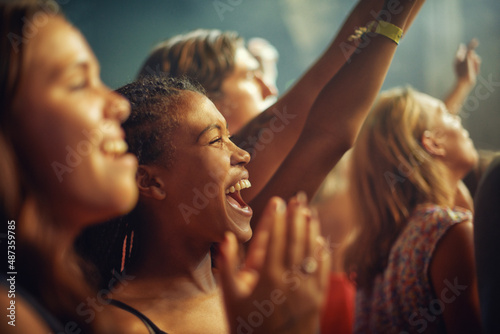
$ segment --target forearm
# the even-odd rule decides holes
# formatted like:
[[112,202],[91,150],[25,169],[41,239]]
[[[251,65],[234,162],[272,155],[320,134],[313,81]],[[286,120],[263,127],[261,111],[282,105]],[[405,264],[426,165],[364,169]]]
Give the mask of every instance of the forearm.
[[251,200],[264,187],[294,145],[302,130],[314,101],[323,88],[351,56],[356,49],[357,41],[348,41],[348,37],[353,33],[355,29],[375,19],[384,2],[383,0],[360,0],[347,18],[336,36],[327,49],[290,90],[273,105],[255,119],[234,137],[235,144],[252,153],[252,160],[248,166],[252,179],[252,188],[245,193],[245,200]]
[[444,102],[447,107],[449,112],[453,114],[458,114],[464,102],[471,90],[474,85],[464,80],[460,80],[455,83],[455,85],[451,91],[445,99]]
[[[267,185],[251,203],[254,210],[254,217],[258,217],[265,203],[270,196],[275,195],[287,198],[300,190],[305,191],[309,198],[314,194],[327,174],[331,170],[346,151],[351,147],[364,120],[381,87],[397,46],[394,42],[384,36],[369,34],[363,45],[359,47],[357,53],[352,56],[350,63],[344,65],[334,78],[324,87],[313,106],[304,128],[295,146]],[[411,3],[405,3],[399,13],[385,18],[397,26],[404,26],[406,20],[411,12]]]
[[[318,135],[313,135],[306,141],[299,140],[277,171],[259,194],[252,200],[248,203],[253,210],[252,227],[254,229],[268,200],[274,194],[278,194],[283,198],[287,199],[291,197],[301,190],[305,191],[308,198],[311,198],[328,173],[342,155],[347,149],[347,147],[339,149],[336,153],[333,150],[333,146],[330,141],[325,139]],[[314,159],[309,159],[310,155],[314,155]]]

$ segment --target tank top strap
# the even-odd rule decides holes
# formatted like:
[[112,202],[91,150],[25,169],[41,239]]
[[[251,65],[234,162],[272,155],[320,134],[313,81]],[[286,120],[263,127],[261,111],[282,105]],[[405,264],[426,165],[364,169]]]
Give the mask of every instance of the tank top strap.
[[114,299],[110,299],[110,304],[122,309],[134,315],[140,319],[145,325],[147,328],[150,334],[167,334],[167,333],[158,328],[150,319],[140,312],[132,307],[120,301]]

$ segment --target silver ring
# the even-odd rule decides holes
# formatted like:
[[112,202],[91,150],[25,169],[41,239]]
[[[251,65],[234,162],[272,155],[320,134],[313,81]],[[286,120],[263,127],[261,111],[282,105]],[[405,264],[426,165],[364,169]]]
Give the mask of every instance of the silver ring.
[[307,257],[302,261],[301,265],[301,269],[304,273],[309,274],[313,274],[318,268],[318,262],[312,257]]

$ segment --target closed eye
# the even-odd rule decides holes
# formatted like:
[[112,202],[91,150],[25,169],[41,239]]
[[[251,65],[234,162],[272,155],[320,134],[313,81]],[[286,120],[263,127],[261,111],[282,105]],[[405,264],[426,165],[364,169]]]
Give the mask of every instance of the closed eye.
[[220,142],[222,139],[222,137],[218,137],[209,142],[209,144],[212,144]]
[[74,91],[86,88],[88,85],[88,80],[84,79],[86,80],[81,80],[77,82],[72,83],[69,85],[69,89],[72,91]]

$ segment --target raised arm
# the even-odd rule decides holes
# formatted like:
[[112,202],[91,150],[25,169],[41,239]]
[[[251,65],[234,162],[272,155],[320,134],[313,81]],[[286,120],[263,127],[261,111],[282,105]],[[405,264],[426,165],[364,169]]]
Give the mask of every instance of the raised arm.
[[475,50],[478,45],[478,41],[476,39],[472,39],[468,45],[461,44],[459,47],[455,56],[454,66],[456,78],[455,84],[450,92],[444,101],[449,111],[454,114],[458,114],[466,98],[474,86],[475,86],[481,63],[480,57],[476,54]]
[[[260,193],[250,203],[254,210],[255,223],[269,197],[275,195],[288,198],[299,190],[305,191],[309,198],[313,195],[325,177],[347,150],[352,146],[364,120],[381,87],[397,46],[393,41],[384,36],[370,33],[364,37],[363,43],[359,46],[358,50],[324,88],[314,103],[304,128],[296,144],[276,173]],[[406,30],[405,24],[407,19],[418,12],[424,0],[413,1],[407,0],[402,1],[394,0],[386,3],[380,14],[385,20]]]
[[385,0],[359,0],[334,39],[326,50],[289,91],[284,94],[278,101],[254,119],[231,138],[237,145],[251,153],[252,159],[247,167],[252,177],[252,187],[245,192],[244,196],[247,201],[253,198],[266,184],[294,145],[304,125],[312,105],[320,92],[329,81],[347,61],[355,50],[357,45],[357,41],[348,41],[348,37],[360,26],[364,26],[375,18],[376,14],[382,7]]

